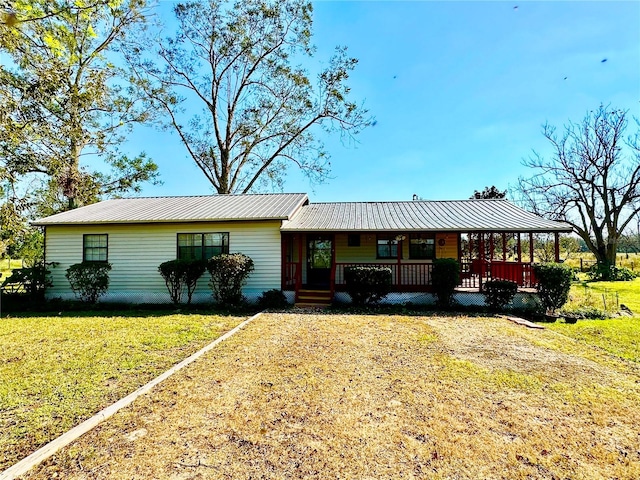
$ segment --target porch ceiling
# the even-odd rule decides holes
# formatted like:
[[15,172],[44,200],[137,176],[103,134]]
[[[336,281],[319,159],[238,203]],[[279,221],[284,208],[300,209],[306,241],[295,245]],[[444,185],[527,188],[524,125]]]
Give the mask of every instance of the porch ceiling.
[[442,231],[460,231],[464,232],[483,231],[510,232],[571,232],[571,227],[564,223],[547,220],[516,206],[505,200],[460,200],[453,201],[363,202],[314,203],[303,206],[297,214],[290,220],[283,222],[282,231]]

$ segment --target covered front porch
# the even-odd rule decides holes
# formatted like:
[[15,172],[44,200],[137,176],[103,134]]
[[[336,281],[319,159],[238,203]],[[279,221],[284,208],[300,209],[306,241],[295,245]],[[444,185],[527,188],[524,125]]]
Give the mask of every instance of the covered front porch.
[[[433,260],[437,258],[455,258],[460,264],[460,277],[459,290],[466,292],[481,292],[484,282],[493,279],[504,279],[516,282],[521,291],[535,292],[536,282],[531,266],[536,260],[534,246],[541,242],[539,233],[527,232],[440,232],[419,231],[390,232],[282,232],[282,290],[295,292],[296,302],[302,290],[327,291],[332,299],[334,294],[346,290],[344,270],[351,266],[384,266],[390,269],[392,274],[392,292],[431,292]],[[545,243],[553,242],[552,250],[555,260],[559,261],[559,233],[555,233],[546,236]]]

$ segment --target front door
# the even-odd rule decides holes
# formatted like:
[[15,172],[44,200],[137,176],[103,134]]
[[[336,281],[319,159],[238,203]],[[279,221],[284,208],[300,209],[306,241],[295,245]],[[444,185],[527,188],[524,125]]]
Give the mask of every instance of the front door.
[[333,237],[326,235],[307,236],[307,285],[318,288],[330,288],[330,283],[331,269],[333,257]]

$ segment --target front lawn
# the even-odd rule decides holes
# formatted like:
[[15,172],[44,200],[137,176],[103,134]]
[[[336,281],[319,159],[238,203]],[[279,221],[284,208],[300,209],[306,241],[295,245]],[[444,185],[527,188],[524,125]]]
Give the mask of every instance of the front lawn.
[[110,404],[118,400],[238,324],[242,319],[235,317],[196,315],[153,314],[135,316],[90,316],[22,317],[0,318],[0,467],[1,471]]
[[616,356],[640,363],[640,317],[621,317],[604,320],[580,320],[575,324],[554,323],[549,325],[553,330],[573,338],[587,345],[594,345]]
[[431,316],[267,314],[260,317],[242,331],[32,471],[27,478],[104,479],[159,478],[324,478],[543,479],[640,478],[638,427],[640,423],[639,364],[612,357],[601,350],[549,330],[531,330],[497,318]]

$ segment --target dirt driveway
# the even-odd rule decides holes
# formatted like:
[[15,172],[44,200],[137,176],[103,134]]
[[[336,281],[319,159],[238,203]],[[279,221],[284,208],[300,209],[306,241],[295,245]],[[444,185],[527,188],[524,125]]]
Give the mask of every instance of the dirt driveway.
[[103,479],[304,478],[384,479],[399,478],[477,478],[640,479],[640,375],[637,365],[614,358],[550,331],[529,330],[501,319],[460,317],[350,316],[271,314],[262,316],[244,330],[34,470],[27,478]]

